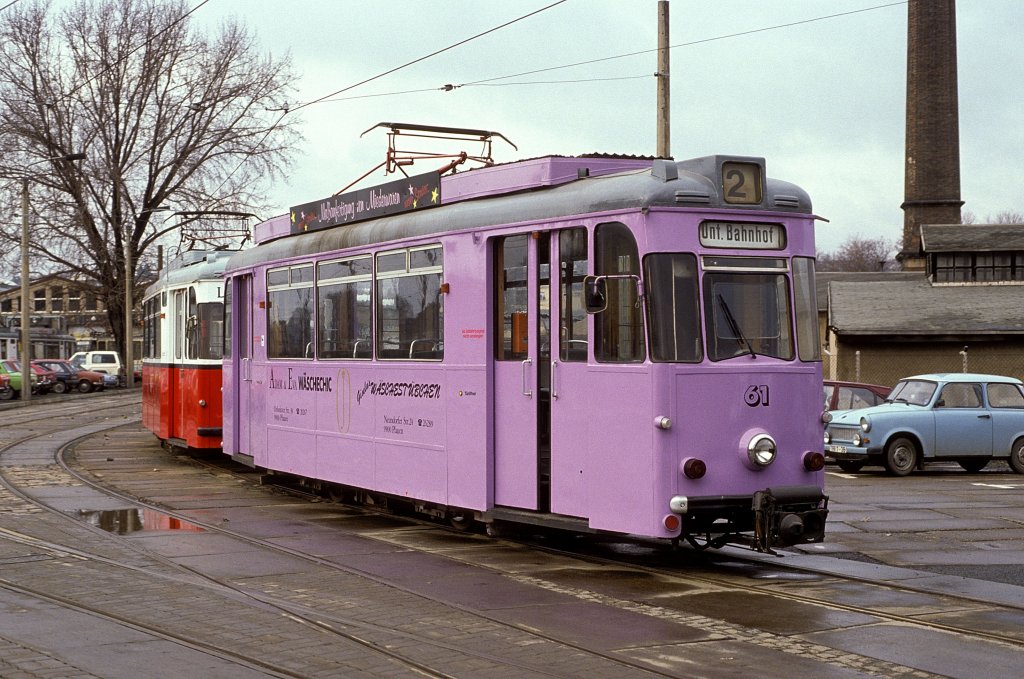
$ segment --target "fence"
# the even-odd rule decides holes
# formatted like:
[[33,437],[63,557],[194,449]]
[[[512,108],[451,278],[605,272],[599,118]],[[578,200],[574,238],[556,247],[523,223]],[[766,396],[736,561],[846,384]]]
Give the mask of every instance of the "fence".
[[997,344],[973,345],[952,344],[928,345],[913,344],[905,346],[895,345],[864,346],[858,347],[845,345],[824,355],[823,371],[826,379],[862,382],[891,386],[900,379],[912,375],[928,373],[968,372],[1004,375],[1024,379],[1024,347]]

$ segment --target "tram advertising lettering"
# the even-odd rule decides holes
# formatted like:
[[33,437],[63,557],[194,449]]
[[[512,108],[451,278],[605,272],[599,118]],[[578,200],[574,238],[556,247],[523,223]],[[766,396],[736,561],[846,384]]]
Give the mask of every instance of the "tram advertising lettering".
[[326,392],[333,392],[333,377],[309,375],[304,373],[297,376],[293,376],[293,369],[289,368],[285,377],[279,372],[276,377],[273,369],[270,370],[269,381],[269,389],[275,389]]
[[392,382],[379,382],[367,381],[357,394],[357,402],[361,402],[363,396],[368,393],[374,396],[407,397],[429,399],[440,399],[441,385],[436,383],[432,384]]

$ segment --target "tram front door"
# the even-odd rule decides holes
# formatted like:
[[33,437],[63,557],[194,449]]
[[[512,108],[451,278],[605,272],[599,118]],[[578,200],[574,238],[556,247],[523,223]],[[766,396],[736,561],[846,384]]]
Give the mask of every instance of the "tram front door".
[[539,232],[496,239],[493,250],[495,303],[494,312],[494,503],[500,506],[577,516],[585,515],[585,494],[582,461],[586,455],[578,400],[585,390],[587,359],[587,316],[579,304],[587,263],[587,231],[581,227],[551,232]]
[[231,315],[233,341],[231,367],[233,378],[230,382],[233,386],[232,401],[233,448],[232,454],[239,453],[246,456],[253,456],[250,438],[250,424],[253,419],[250,415],[250,392],[252,385],[252,342],[253,334],[251,325],[252,313],[252,276],[247,274],[232,278],[230,283],[232,287],[231,302],[232,306]]

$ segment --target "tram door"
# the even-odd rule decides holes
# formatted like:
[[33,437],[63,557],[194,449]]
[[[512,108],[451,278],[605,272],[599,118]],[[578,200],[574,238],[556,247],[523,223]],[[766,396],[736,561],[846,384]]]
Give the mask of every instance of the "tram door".
[[494,501],[496,505],[532,510],[547,510],[544,463],[548,396],[542,344],[547,341],[548,275],[549,237],[545,234],[523,234],[496,239],[493,250],[494,300],[493,334],[494,338]]
[[583,516],[585,502],[581,462],[585,450],[577,430],[585,420],[578,409],[587,365],[587,316],[579,302],[587,266],[587,231],[582,227],[553,232],[541,232],[497,239],[494,249],[494,336],[495,432],[494,499],[496,505],[532,510]]
[[171,408],[171,422],[170,438],[184,438],[186,429],[183,402],[185,395],[183,390],[185,350],[186,304],[186,290],[178,289],[173,291],[173,335],[174,339],[172,367],[169,373],[169,392]]
[[250,392],[252,385],[252,346],[251,309],[252,275],[242,275],[232,278],[233,293],[232,298],[232,321],[235,325],[233,334],[234,340],[232,366],[233,404],[232,423],[237,443],[233,451],[246,455],[252,455],[250,433]]

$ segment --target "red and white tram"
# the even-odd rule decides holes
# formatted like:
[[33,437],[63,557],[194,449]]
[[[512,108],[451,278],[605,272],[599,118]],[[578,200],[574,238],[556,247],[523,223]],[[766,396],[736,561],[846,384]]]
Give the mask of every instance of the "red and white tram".
[[222,444],[222,366],[221,362],[224,339],[223,270],[231,252],[219,251],[187,251],[171,262],[158,279],[147,291],[143,304],[144,324],[143,351],[143,424],[168,445],[188,449],[219,449]]

